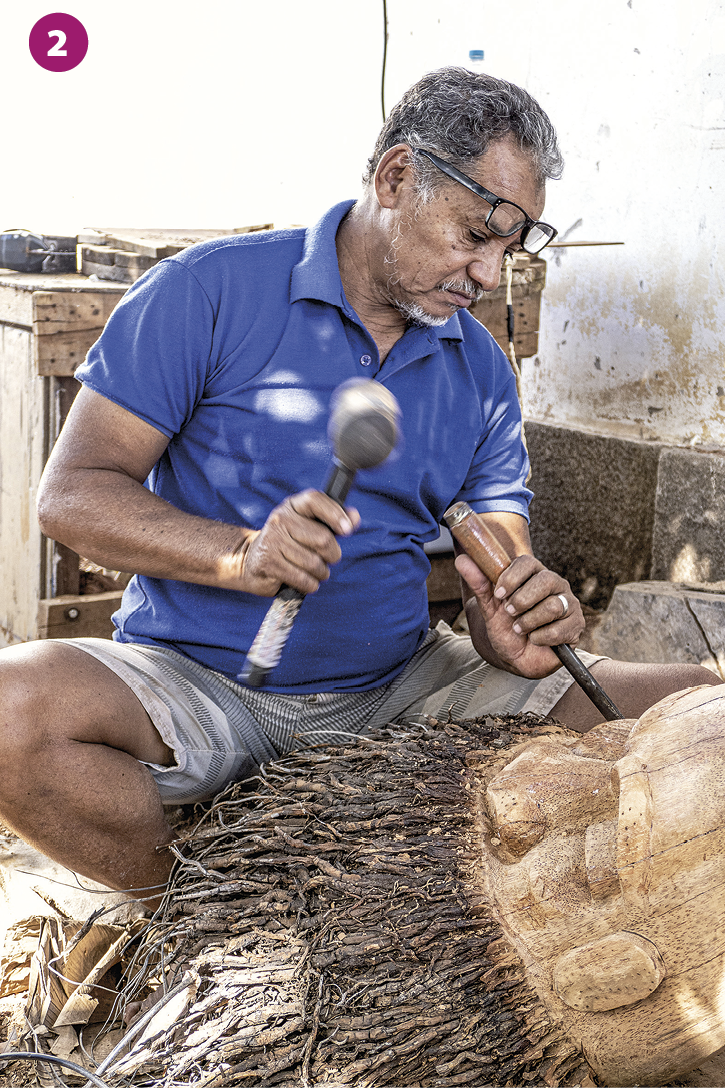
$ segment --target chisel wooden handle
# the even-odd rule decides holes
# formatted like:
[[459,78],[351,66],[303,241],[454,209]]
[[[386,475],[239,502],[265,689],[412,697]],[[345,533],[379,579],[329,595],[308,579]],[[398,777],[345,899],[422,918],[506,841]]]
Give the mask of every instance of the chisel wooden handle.
[[[444,518],[451,532],[463,549],[492,583],[496,583],[498,579],[511,563],[511,559],[505,549],[485,523],[466,502],[457,502],[445,512]],[[564,644],[550,647],[606,720],[620,720],[623,716],[570,646]]]

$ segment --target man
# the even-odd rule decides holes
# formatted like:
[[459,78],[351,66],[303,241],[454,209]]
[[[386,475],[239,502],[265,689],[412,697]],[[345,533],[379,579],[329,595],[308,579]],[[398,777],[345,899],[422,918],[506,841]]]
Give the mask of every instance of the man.
[[[75,871],[152,901],[168,876],[170,831],[162,806],[211,796],[225,784],[291,747],[337,738],[414,713],[536,710],[586,730],[599,716],[559,669],[551,645],[576,642],[585,624],[567,583],[532,557],[527,528],[527,468],[513,379],[504,355],[466,309],[481,292],[496,288],[504,253],[543,245],[554,232],[543,222],[544,180],[561,169],[549,119],[524,91],[498,80],[449,68],[423,78],[392,112],[372,157],[362,199],[334,207],[314,229],[214,240],[161,263],[127,293],[78,375],[84,384],[48,465],[38,504],[43,531],[106,567],[136,572],[116,617],[116,640],[57,640],[14,647],[1,656],[3,763],[0,815],[18,834]],[[325,430],[331,393],[345,378],[374,376],[396,395],[403,412],[403,443],[384,466],[357,475],[353,507],[344,510],[318,490],[330,462]],[[427,628],[424,543],[435,537],[445,508],[459,498],[483,513],[516,559],[494,587],[461,555],[472,641]],[[235,681],[271,598],[284,582],[308,594],[279,665],[264,690],[251,691]],[[592,670],[625,714],[635,716],[661,696],[694,683],[715,683],[711,674],[698,668],[628,666],[600,659]]]

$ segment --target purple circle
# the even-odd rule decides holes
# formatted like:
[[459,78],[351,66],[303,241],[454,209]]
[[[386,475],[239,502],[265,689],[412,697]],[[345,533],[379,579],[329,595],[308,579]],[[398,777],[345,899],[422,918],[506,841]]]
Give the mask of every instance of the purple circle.
[[88,47],[88,35],[82,23],[73,16],[65,13],[52,13],[43,17],[34,24],[29,36],[29,48],[35,62],[47,71],[62,72],[71,70],[79,65],[85,57]]

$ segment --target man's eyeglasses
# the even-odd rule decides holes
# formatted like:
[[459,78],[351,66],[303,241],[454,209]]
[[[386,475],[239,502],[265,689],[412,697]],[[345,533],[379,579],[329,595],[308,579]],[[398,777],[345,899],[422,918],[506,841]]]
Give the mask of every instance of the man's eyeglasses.
[[444,160],[424,149],[413,147],[414,152],[425,156],[442,172],[468,189],[491,205],[491,209],[485,220],[485,224],[491,232],[500,237],[507,238],[521,231],[520,242],[522,248],[526,253],[537,254],[556,237],[557,231],[550,225],[540,221],[535,221],[520,207],[514,203],[497,196]]

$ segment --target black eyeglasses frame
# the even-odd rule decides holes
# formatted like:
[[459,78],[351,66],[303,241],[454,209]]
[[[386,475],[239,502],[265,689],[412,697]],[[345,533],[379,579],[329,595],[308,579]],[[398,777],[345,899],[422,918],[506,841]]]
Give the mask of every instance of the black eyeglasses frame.
[[[519,210],[524,217],[525,222],[522,228],[516,226],[507,234],[499,234],[493,231],[499,237],[509,237],[521,229],[521,236],[520,240],[522,248],[533,255],[540,252],[551,243],[558,233],[554,227],[542,221],[536,221],[531,218],[526,211],[513,201],[499,197],[449,163],[431,152],[419,147],[412,147],[411,150],[415,153],[424,155],[443,173],[453,180],[461,184],[491,205],[491,209],[485,220],[485,225],[489,228],[489,222],[497,208],[503,204],[508,204]],[[535,226],[545,234],[551,233],[543,245],[534,250],[526,250],[526,238]]]

